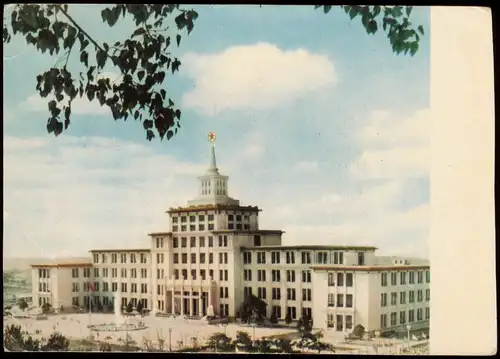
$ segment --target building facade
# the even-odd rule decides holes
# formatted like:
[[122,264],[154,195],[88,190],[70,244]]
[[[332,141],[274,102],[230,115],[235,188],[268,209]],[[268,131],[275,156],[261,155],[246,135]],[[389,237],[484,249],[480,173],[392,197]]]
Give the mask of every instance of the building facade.
[[[421,326],[428,325],[430,297],[430,268],[428,264],[412,264],[410,260],[394,258],[390,263],[375,255],[377,248],[370,246],[317,246],[313,245],[287,246],[282,245],[283,230],[264,230],[259,228],[259,215],[261,211],[257,206],[242,206],[239,201],[229,196],[228,177],[219,173],[216,163],[214,135],[210,134],[210,159],[207,171],[198,178],[198,195],[182,207],[167,210],[171,232],[149,233],[150,249],[91,250],[91,261],[79,267],[88,276],[74,277],[76,267],[54,267],[58,270],[33,266],[33,296],[35,302],[47,300],[57,304],[67,302],[88,304],[87,295],[91,287],[91,297],[104,305],[111,303],[116,292],[121,292],[122,308],[131,302],[134,307],[141,301],[143,307],[161,312],[203,317],[211,311],[222,316],[237,316],[245,295],[252,294],[267,302],[267,315],[284,319],[287,315],[294,321],[304,314],[313,319],[313,327],[342,332],[350,331],[356,324],[362,324],[366,330],[396,330],[410,323]],[[48,292],[43,291],[43,283],[52,281],[53,275],[57,278],[54,282],[67,284]],[[49,280],[45,276],[44,269],[49,270]]]

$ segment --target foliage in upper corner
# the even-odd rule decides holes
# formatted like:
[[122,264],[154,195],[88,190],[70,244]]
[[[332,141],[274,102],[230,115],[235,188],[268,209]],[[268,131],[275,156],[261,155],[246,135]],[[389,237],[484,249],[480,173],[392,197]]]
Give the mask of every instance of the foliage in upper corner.
[[[99,43],[90,36],[71,16],[67,4],[44,5],[34,4],[13,5],[9,24],[4,20],[3,33],[3,43],[9,43],[14,34],[24,37],[28,45],[34,47],[39,52],[61,57],[54,67],[37,76],[36,88],[41,97],[45,98],[51,95],[56,99],[48,101],[48,109],[50,113],[47,123],[47,131],[57,136],[69,126],[71,118],[71,106],[75,98],[84,96],[90,101],[98,101],[101,106],[107,106],[115,120],[125,120],[129,117],[142,121],[148,141],[155,137],[154,129],[160,137],[170,139],[180,128],[181,111],[177,108],[162,85],[170,74],[177,72],[181,63],[172,53],[171,43],[175,42],[179,47],[184,30],[189,35],[194,27],[194,22],[199,15],[193,10],[184,10],[173,4],[116,4],[101,11],[102,21],[111,27],[127,16],[134,20],[136,29],[125,37],[125,41],[118,41],[113,44]],[[114,81],[98,76],[107,64],[111,64],[119,70],[120,78]],[[68,67],[68,60],[75,51],[84,70],[73,72]]]
[[[409,21],[413,7],[414,6],[365,6],[359,5],[349,6],[343,5],[341,7],[350,18],[352,20],[359,18],[363,26],[368,34],[375,34],[381,27],[389,40],[393,53],[413,56],[417,53],[419,48],[420,36],[424,36],[424,30],[422,24],[416,27]],[[322,8],[326,15],[332,9],[332,5],[316,5],[315,9]]]

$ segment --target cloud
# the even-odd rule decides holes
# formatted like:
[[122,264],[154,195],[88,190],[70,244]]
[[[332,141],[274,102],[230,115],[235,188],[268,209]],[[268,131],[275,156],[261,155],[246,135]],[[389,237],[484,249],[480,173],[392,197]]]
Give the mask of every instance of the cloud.
[[318,172],[320,168],[319,165],[318,161],[299,161],[293,165],[292,169],[297,172],[302,173],[311,173]]
[[183,107],[195,109],[205,115],[212,116],[227,109],[265,109],[290,103],[306,94],[317,91],[336,83],[337,77],[333,64],[328,57],[310,52],[304,49],[288,50],[283,50],[274,45],[267,43],[256,43],[258,44],[231,47],[220,53],[214,54],[186,54],[183,59],[183,71],[194,80],[194,88],[183,96]]
[[351,174],[358,179],[383,179],[406,178],[419,178],[428,176],[429,170],[429,150],[430,122],[429,109],[418,111],[407,118],[402,118],[393,113],[386,111],[374,111],[368,122],[361,130],[356,138],[362,149],[361,153],[355,162],[350,167]]
[[[106,106],[101,106],[98,100],[94,99],[91,103],[88,99],[85,94],[81,98],[78,96],[73,100],[71,108],[72,114],[81,115],[108,115],[111,113],[109,108]],[[55,98],[50,96],[46,98],[42,98],[39,94],[32,94],[21,103],[20,102],[19,108],[32,112],[44,112],[48,113],[48,102]],[[105,78],[109,78],[112,83],[114,82],[118,83],[122,80],[120,76],[111,72],[103,72],[97,77],[98,79]],[[67,100],[63,98],[62,104],[66,104]]]

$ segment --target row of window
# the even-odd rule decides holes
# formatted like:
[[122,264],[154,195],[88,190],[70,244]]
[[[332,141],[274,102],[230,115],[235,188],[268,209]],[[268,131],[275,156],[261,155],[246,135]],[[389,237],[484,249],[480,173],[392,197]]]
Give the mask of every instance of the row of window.
[[[121,292],[127,292],[129,287],[128,288],[128,283],[122,283],[110,282],[112,283],[105,282],[99,283],[101,282],[93,282],[93,292],[118,292],[118,283],[120,286]],[[130,292],[133,293],[139,293],[139,292],[144,294],[148,293],[147,288],[147,284],[145,283],[137,284],[139,283],[130,283]],[[72,283],[72,292],[80,292],[80,283]],[[83,292],[91,292],[90,283],[86,282],[83,285]]]
[[353,273],[328,273],[328,286],[338,286],[343,287],[344,285],[347,287],[352,287],[353,285],[354,278]]
[[[129,277],[134,279],[138,277],[138,268],[120,268],[120,272],[118,272],[118,268],[111,268],[111,278],[125,278]],[[107,278],[109,275],[109,268],[93,268],[94,278]],[[148,268],[140,268],[140,277],[144,279],[144,278],[148,278]],[[89,278],[91,273],[90,268],[84,268],[84,278]],[[72,274],[73,279],[79,277],[79,273],[78,269],[73,269]],[[117,274],[120,273],[120,276]]]
[[[328,293],[328,307],[336,307],[341,308],[345,307],[348,308],[352,308],[353,306],[353,295],[351,294],[334,294],[330,293],[329,295]],[[345,304],[344,301],[344,296],[345,298]]]
[[[430,319],[430,307],[420,308],[415,309],[411,309],[407,311],[399,311],[399,324],[398,321],[398,312],[392,312],[389,317],[390,321],[390,325],[391,327],[399,325],[403,325],[409,323],[417,322]],[[388,314],[381,314],[380,321],[380,325],[382,329],[388,327]]]
[[[295,251],[288,251],[282,252],[276,251],[268,252],[260,251],[256,253],[256,264],[266,264],[268,255],[269,254],[271,264],[282,264],[281,254],[284,254],[284,259],[283,264],[296,264]],[[314,264],[344,264],[344,253],[337,251],[321,251],[315,253],[315,260]],[[312,252],[308,251],[300,251],[300,264],[312,264]],[[252,252],[243,252],[243,264],[252,264]]]
[[[408,272],[398,272],[390,273],[390,282],[392,286],[398,285],[398,276],[399,278],[399,285],[406,285],[408,280],[408,284],[415,284],[415,272],[417,275],[417,284],[424,284],[424,271],[410,271]],[[381,273],[381,286],[384,287],[388,285],[388,273]],[[425,273],[425,282],[430,284],[430,271],[426,270]]]
[[39,269],[38,272],[39,272],[38,274],[39,278],[50,278],[50,270],[48,269]]
[[[268,280],[267,275],[267,271],[260,268],[257,272],[257,282],[265,282]],[[311,283],[311,270],[301,270],[301,278],[303,283]],[[281,270],[271,270],[271,282],[281,282]],[[296,270],[286,270],[286,282],[296,282]],[[243,277],[244,281],[252,281],[252,270],[248,269],[244,269],[243,273]]]
[[[187,223],[189,220],[189,223],[200,222],[205,222],[206,217],[209,222],[214,220],[214,215],[210,214],[206,216],[201,214],[202,215],[194,215],[175,217],[177,216],[172,216],[172,223],[176,224],[180,222],[181,223]],[[228,214],[226,219],[230,222],[235,221],[239,222],[243,221],[244,222],[248,222],[250,218],[249,219],[249,215],[240,215]]]
[[330,328],[335,328],[337,332],[338,331],[351,330],[353,327],[353,317],[352,315],[328,314],[327,319],[327,327]]
[[37,290],[41,293],[50,293],[50,285],[49,287],[48,283],[44,282],[40,282],[39,285],[39,290]]
[[[199,258],[199,264],[205,264],[207,259],[206,253],[199,253],[199,255],[196,253],[190,253],[190,261],[189,263],[193,264],[197,264],[197,258]],[[188,264],[188,253],[182,253],[179,255],[179,253],[173,253],[173,263],[178,265],[179,261],[179,257],[181,259],[180,263],[184,264]],[[228,264],[228,253],[219,253],[219,264]],[[214,257],[213,253],[208,253],[208,263],[212,265],[214,261]]]
[[[286,307],[286,313],[283,313],[282,310],[281,306],[277,305],[273,305],[271,309],[272,314],[276,316],[279,319],[285,319],[287,315],[293,320],[294,320],[298,319],[297,314],[297,308],[294,306],[290,306]],[[307,307],[303,307],[302,310],[302,316],[306,316],[308,318],[312,318],[312,309]]]
[[[201,236],[198,238],[193,236],[189,238],[189,248],[197,248],[197,238],[198,240],[198,247],[202,248],[205,247],[205,237]],[[228,235],[219,235],[218,238],[218,247],[228,247]],[[180,248],[187,248],[188,238],[186,237],[180,237]],[[179,248],[179,237],[173,237],[172,246],[174,248]],[[214,236],[208,236],[208,247],[214,247]]]
[[[208,278],[207,275],[207,271],[204,269],[199,269],[199,275],[201,280],[211,279],[216,280],[214,277],[214,270],[208,270]],[[184,269],[180,270],[176,269],[174,271],[174,279],[178,280],[179,278],[188,279],[188,270]],[[229,270],[219,270],[219,276],[218,281],[228,281],[229,275],[228,276]],[[190,279],[195,280],[197,279],[198,270],[192,269],[190,272]]]
[[[122,253],[119,255],[120,263],[126,264],[128,259],[132,263],[137,263],[137,257],[136,253]],[[107,263],[108,254],[104,253],[99,254],[94,252],[93,257],[93,263]],[[147,253],[139,253],[139,263],[147,264]],[[118,253],[111,253],[111,263],[118,263]]]
[[[83,268],[83,277],[85,278],[89,278],[91,275],[91,268]],[[73,268],[72,271],[72,278],[79,278],[80,268]],[[98,268],[94,268],[94,273],[98,273],[99,272],[95,270]]]
[[[399,292],[399,305],[403,305],[407,304],[407,300],[406,291]],[[388,303],[388,293],[381,293],[381,306],[386,307]],[[391,305],[398,305],[398,292],[391,292]],[[408,292],[408,303],[415,303],[415,292],[416,291],[412,290]],[[417,296],[417,302],[423,302],[423,290],[416,290]],[[430,289],[426,289],[425,294],[425,301],[430,301]]]
[[[286,288],[286,299],[293,301],[297,300],[296,289],[294,288]],[[281,288],[271,288],[271,300],[282,300]],[[308,288],[304,288],[302,291],[302,301],[312,301],[312,290]],[[267,288],[263,287],[257,287],[257,295],[260,299],[267,300]],[[244,295],[247,296],[252,295],[252,287],[244,287]]]

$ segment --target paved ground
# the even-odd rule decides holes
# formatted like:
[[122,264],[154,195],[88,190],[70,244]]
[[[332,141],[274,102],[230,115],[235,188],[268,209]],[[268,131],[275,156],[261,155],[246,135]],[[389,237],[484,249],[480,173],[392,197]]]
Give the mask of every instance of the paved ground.
[[[152,316],[126,319],[128,323],[143,321],[148,328],[143,330],[127,332],[132,340],[142,347],[145,339],[150,340],[157,344],[158,337],[163,338],[167,347],[169,342],[169,329],[171,329],[171,341],[172,349],[177,349],[180,342],[190,346],[193,338],[197,338],[198,343],[202,343],[216,332],[224,332],[234,340],[237,331],[245,331],[253,336],[253,328],[235,324],[230,324],[226,327],[209,325],[201,320],[187,320],[180,318],[165,318]],[[21,325],[26,330],[35,338],[48,337],[52,332],[57,331],[72,339],[81,339],[89,336],[91,332],[86,326],[91,325],[111,323],[114,319],[114,314],[100,314],[82,314],[52,315],[46,320],[37,320],[33,318],[17,319],[10,317],[5,320],[4,325],[13,324]],[[126,332],[92,332],[96,340],[107,341],[118,344],[124,341]],[[256,338],[273,335],[294,332],[295,328],[255,328],[255,334]],[[42,333],[34,334],[38,330]]]

